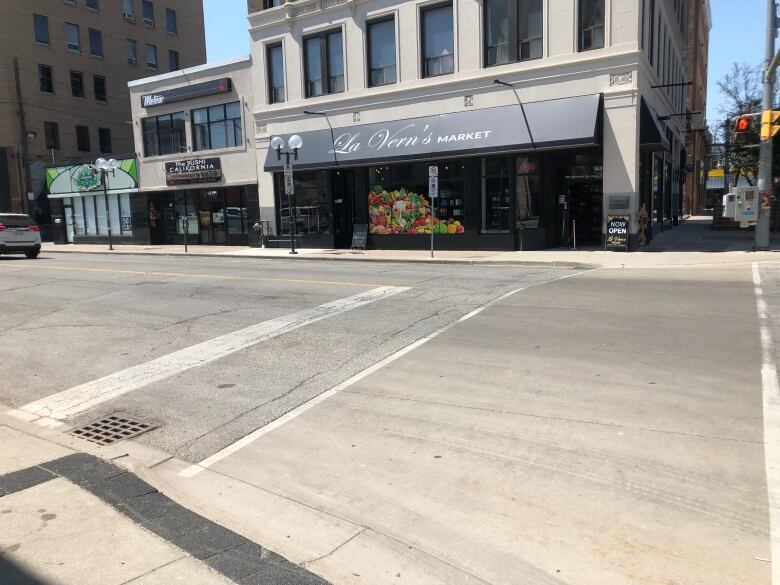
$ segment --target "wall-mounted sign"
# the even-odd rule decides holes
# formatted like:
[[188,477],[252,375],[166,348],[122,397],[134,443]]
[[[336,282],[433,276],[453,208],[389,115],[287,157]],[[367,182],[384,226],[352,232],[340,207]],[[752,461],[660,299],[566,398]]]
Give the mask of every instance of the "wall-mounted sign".
[[[47,190],[50,198],[72,197],[74,194],[92,192],[102,187],[101,177],[99,172],[89,165],[73,165],[71,166],[55,166],[47,167],[45,174]],[[134,192],[138,190],[139,175],[137,161],[133,158],[119,160],[119,168],[108,172],[106,176],[108,194]]]
[[622,249],[628,252],[629,242],[629,236],[630,216],[610,216],[607,217],[607,231],[605,243],[605,248],[610,249]]
[[[588,95],[523,104],[529,125],[525,123],[521,106],[515,105],[458,112],[299,133],[306,145],[299,153],[295,168],[325,168],[350,163],[377,161],[428,160],[434,155],[458,155],[488,152],[509,152],[533,147],[542,148],[557,146],[594,146],[600,143],[602,95]],[[282,163],[273,149],[269,149],[265,165],[265,171],[282,171]]]
[[144,109],[192,99],[219,94],[228,93],[232,91],[232,82],[230,78],[222,78],[220,79],[198,83],[169,90],[161,91],[143,95],[141,97],[141,105]]
[[608,197],[608,205],[609,211],[630,211],[630,195],[614,195]]
[[165,163],[166,180],[167,186],[172,186],[184,184],[203,184],[220,182],[222,178],[221,159],[216,158],[196,159],[169,162]]

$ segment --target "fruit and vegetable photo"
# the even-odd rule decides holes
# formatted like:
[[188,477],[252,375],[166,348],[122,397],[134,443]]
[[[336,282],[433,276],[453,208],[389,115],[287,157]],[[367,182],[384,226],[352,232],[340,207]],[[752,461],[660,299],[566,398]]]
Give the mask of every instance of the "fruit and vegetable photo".
[[450,218],[435,218],[431,221],[430,203],[425,196],[402,189],[388,191],[378,184],[372,188],[368,196],[370,228],[370,233],[376,235],[389,235],[402,234],[409,235],[426,234],[430,235],[432,228],[435,234],[450,235],[464,233],[464,228],[460,221]]

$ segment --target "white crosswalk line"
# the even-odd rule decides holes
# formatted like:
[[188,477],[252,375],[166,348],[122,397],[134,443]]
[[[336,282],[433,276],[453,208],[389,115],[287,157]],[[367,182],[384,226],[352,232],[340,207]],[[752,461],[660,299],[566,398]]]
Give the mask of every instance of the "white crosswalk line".
[[25,405],[19,408],[20,414],[27,414],[62,421],[122,395],[165,379],[190,369],[204,365],[262,342],[322,320],[404,292],[408,287],[382,286],[348,297],[257,324],[192,346],[69,389]]

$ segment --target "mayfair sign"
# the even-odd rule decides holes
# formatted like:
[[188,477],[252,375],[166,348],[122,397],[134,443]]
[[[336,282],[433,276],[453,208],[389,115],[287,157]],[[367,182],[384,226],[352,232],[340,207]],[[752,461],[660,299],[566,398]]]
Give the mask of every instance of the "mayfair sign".
[[207,184],[220,182],[222,178],[221,160],[218,158],[207,158],[205,159],[195,159],[169,162],[165,163],[166,182],[168,186],[172,186],[186,184]]
[[146,108],[155,107],[177,102],[209,96],[232,92],[232,82],[230,78],[223,78],[200,83],[179,87],[173,89],[141,95],[141,107]]

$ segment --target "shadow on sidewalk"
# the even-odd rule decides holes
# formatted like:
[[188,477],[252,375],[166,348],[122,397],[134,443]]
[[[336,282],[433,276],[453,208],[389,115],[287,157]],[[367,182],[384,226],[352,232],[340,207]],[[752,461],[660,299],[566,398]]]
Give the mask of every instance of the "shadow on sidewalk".
[[[665,228],[663,232],[657,232],[648,246],[641,248],[638,252],[699,252],[708,253],[731,252],[737,251],[748,252],[753,250],[754,240],[755,235],[753,230],[732,230],[716,231],[712,229],[713,218],[709,216],[696,216],[686,220],[678,226],[671,228]],[[772,233],[770,239],[770,251],[780,251],[780,234]]]
[[5,556],[0,556],[0,582],[3,585],[50,585],[50,582],[33,575],[14,563]]

